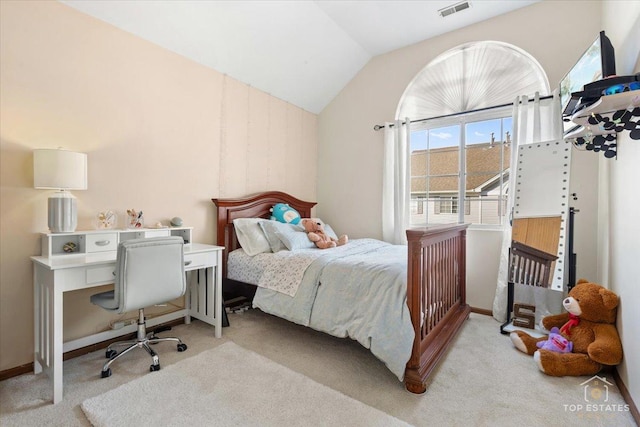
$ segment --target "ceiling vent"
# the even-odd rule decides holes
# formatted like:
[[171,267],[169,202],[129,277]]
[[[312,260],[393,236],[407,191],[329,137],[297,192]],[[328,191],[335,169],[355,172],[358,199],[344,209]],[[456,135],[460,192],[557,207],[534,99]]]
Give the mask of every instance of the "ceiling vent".
[[441,17],[446,17],[458,12],[465,10],[470,8],[471,5],[469,1],[464,1],[454,5],[441,9],[437,12],[439,13]]

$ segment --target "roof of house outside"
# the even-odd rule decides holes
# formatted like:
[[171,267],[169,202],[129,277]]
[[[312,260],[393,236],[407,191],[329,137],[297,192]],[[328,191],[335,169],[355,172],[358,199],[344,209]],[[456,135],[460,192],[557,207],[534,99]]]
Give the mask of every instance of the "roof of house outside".
[[[450,193],[458,192],[458,169],[459,149],[455,147],[447,147],[428,150],[416,150],[411,153],[411,193],[426,193],[426,181],[424,177],[427,172],[427,153],[429,153],[429,172],[431,176],[429,180],[430,192]],[[490,182],[495,185],[495,178],[500,172],[494,165],[499,165],[501,152],[499,144],[484,143],[467,146],[466,157],[466,166],[467,176],[465,188],[467,192],[477,191],[479,187],[483,190],[488,189],[481,186]],[[510,164],[510,144],[504,148],[504,167],[503,172],[507,172]],[[433,176],[435,175],[452,175],[450,176]]]

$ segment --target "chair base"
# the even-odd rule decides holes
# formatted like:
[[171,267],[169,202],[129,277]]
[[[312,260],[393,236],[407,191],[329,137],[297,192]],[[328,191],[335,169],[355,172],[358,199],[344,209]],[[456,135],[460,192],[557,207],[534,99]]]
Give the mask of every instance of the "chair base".
[[[106,358],[111,359],[103,366],[100,377],[105,378],[111,376],[111,371],[110,366],[117,360],[129,352],[136,348],[142,348],[151,356],[152,360],[150,367],[151,372],[160,370],[159,358],[156,352],[149,346],[157,343],[169,341],[176,342],[178,351],[182,352],[187,350],[187,345],[182,342],[179,338],[173,337],[157,337],[154,332],[146,333],[146,324],[143,310],[140,308],[139,313],[137,337],[135,340],[120,341],[113,343],[107,347],[105,354]],[[113,347],[123,347],[127,347],[119,353],[114,350]]]

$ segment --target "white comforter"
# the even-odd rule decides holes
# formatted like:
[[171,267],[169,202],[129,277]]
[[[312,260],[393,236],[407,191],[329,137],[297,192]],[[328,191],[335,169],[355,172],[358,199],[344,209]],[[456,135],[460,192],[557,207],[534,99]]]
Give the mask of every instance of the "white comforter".
[[[301,281],[294,293],[288,284],[289,293],[262,287],[258,288],[253,302],[253,306],[266,312],[338,337],[349,337],[356,340],[381,360],[399,379],[403,381],[405,366],[410,357],[414,334],[406,301],[407,248],[371,239],[357,239],[344,246],[323,250],[295,251],[313,254],[302,256],[308,263]],[[257,284],[277,254],[261,254],[250,258],[262,268],[236,268],[230,255],[229,278]],[[282,281],[291,284],[291,269],[273,268],[269,275],[280,269],[284,275]],[[270,277],[270,281],[277,282],[278,278]]]

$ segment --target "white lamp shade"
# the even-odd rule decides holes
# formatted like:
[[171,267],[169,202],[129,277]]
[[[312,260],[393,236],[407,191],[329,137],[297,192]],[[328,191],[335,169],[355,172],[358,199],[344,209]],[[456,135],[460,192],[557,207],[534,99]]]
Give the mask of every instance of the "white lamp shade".
[[83,153],[79,153],[58,149],[36,149],[34,152],[34,187],[38,189],[82,190],[87,189],[87,155]]

